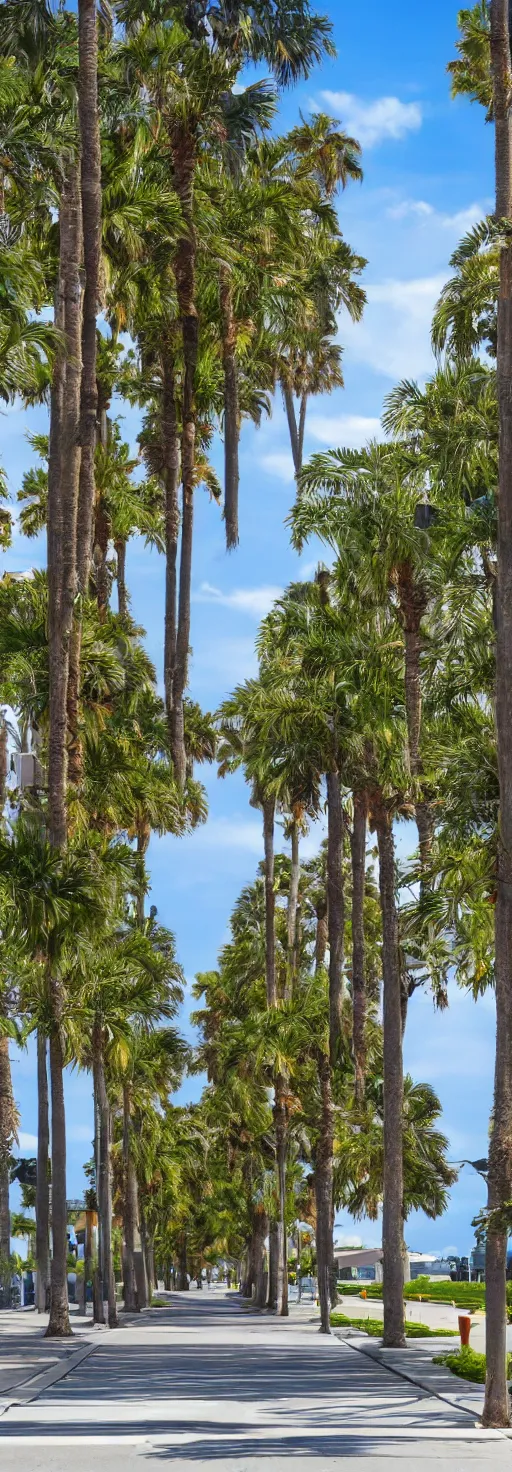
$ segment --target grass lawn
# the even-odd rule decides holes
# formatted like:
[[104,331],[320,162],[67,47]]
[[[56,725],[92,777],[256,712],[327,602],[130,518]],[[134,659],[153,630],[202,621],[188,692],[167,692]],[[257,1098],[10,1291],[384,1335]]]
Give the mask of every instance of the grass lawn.
[[[372,1337],[382,1337],[383,1327],[383,1321],[367,1318],[358,1318],[346,1315],[337,1311],[333,1311],[330,1322],[333,1327],[351,1327],[359,1329]],[[433,1329],[426,1325],[416,1322],[407,1321],[405,1325],[406,1337],[458,1337],[457,1330]]]

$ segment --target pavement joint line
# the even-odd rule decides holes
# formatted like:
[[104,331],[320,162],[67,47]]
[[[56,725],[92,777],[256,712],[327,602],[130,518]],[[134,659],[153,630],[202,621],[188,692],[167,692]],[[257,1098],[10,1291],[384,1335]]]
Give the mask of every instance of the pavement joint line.
[[[431,1382],[413,1375],[381,1358],[378,1347],[371,1348],[363,1343],[362,1338],[354,1343],[354,1338],[341,1341],[341,1336],[336,1336],[340,1342],[348,1342],[351,1349],[364,1355],[396,1376],[414,1385],[427,1394],[447,1404],[452,1408],[476,1417],[475,1425],[481,1426],[482,1420],[475,1407],[456,1399],[448,1393],[435,1388]],[[496,1435],[501,1438],[508,1439],[512,1436],[512,1429],[501,1428],[496,1430]]]

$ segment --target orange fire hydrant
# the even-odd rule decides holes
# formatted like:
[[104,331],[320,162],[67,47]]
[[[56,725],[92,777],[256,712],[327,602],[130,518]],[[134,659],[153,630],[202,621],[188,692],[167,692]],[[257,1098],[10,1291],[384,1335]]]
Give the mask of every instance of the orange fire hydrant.
[[458,1317],[458,1321],[461,1344],[461,1347],[468,1347],[470,1343],[471,1319],[470,1314],[460,1314]]
[[360,1296],[362,1299],[366,1300],[367,1298],[367,1292],[366,1290],[362,1290]]

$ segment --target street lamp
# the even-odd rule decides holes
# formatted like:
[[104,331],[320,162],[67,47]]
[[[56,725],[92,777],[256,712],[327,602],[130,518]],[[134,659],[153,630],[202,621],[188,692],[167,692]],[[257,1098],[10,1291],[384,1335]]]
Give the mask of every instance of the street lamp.
[[[458,1161],[452,1163],[461,1166],[468,1165],[476,1171],[487,1184],[488,1162],[488,1158],[480,1158],[474,1161],[465,1159]],[[468,1277],[470,1283],[471,1281],[471,1252],[468,1256]]]

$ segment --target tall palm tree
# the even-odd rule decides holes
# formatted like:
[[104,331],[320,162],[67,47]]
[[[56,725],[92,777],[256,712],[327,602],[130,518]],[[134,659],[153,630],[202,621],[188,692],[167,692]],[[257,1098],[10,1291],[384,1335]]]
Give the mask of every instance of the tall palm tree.
[[294,520],[296,540],[300,541],[306,530],[318,532],[335,550],[346,578],[356,566],[360,592],[395,608],[404,635],[404,676],[410,773],[417,792],[416,817],[421,865],[426,868],[432,840],[432,813],[425,789],[421,745],[422,685],[421,675],[422,623],[430,599],[436,570],[429,534],[421,524],[421,500],[424,494],[424,471],[405,459],[396,445],[373,445],[361,451],[336,451],[314,457],[301,478],[302,496]]
[[[494,1119],[489,1152],[489,1218],[486,1240],[486,1266],[488,1339],[486,1392],[484,1419],[486,1425],[509,1425],[509,1412],[506,1378],[506,1306],[505,1289],[507,1234],[500,1217],[504,1202],[509,1199],[512,1182],[511,1117],[512,1083],[512,994],[510,980],[510,958],[512,939],[512,899],[508,859],[512,843],[512,761],[509,738],[509,693],[512,674],[512,601],[510,594],[512,571],[512,411],[506,389],[512,369],[512,247],[508,239],[501,244],[497,352],[497,388],[500,420],[496,611],[496,725],[500,802],[495,944],[496,952],[496,998],[497,1032],[494,1107]],[[492,93],[495,134],[496,220],[508,219],[512,213],[512,180],[511,119],[507,80],[512,66],[508,5],[503,0],[492,0],[490,11]]]
[[0,887],[2,892],[6,927],[19,946],[20,953],[35,963],[40,975],[40,986],[35,1004],[36,1016],[44,1012],[50,1047],[51,1093],[52,1215],[53,1254],[51,1268],[51,1298],[49,1336],[70,1334],[67,1286],[66,1140],[63,1077],[65,1054],[65,994],[64,981],[74,957],[91,933],[101,925],[115,894],[120,874],[127,869],[122,853],[107,855],[107,863],[93,850],[63,853],[49,843],[37,815],[34,821],[20,816],[13,834],[0,840]]
[[132,1029],[130,1042],[110,1063],[119,1087],[119,1113],[122,1130],[124,1251],[123,1258],[124,1302],[125,1310],[138,1310],[147,1305],[146,1263],[139,1243],[141,1224],[139,1184],[137,1166],[143,1164],[144,1132],[152,1104],[167,1105],[169,1093],[179,1085],[187,1058],[188,1050],[174,1028],[167,1027],[150,1030],[137,1027]]

